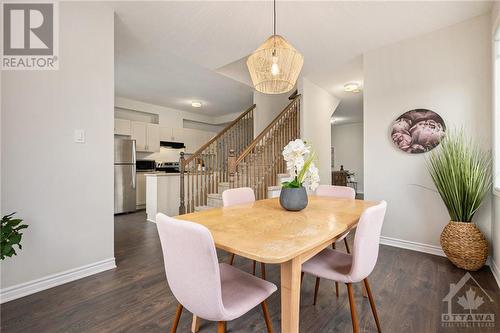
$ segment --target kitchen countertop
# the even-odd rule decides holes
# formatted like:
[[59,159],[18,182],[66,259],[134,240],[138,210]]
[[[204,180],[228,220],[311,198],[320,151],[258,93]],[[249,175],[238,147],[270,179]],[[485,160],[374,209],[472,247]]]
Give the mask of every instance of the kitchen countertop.
[[181,174],[177,173],[169,173],[158,171],[156,172],[149,172],[144,175],[147,176],[154,177],[161,176],[178,176]]

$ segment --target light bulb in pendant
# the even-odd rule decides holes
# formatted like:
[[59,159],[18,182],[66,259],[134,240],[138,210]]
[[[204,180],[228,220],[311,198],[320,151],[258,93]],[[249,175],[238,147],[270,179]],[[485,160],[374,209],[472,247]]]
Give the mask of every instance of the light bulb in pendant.
[[278,57],[277,56],[273,56],[272,59],[271,73],[274,76],[276,76],[280,74],[280,70],[278,64],[277,65],[278,59]]

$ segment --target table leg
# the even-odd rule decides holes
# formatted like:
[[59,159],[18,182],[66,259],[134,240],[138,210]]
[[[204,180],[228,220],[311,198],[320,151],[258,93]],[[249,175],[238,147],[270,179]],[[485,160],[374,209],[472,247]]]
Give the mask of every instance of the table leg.
[[281,264],[281,333],[299,333],[299,316],[300,294],[301,266],[300,258],[295,258],[287,262]]
[[193,315],[192,325],[191,328],[191,332],[193,333],[197,333],[199,330],[201,319],[195,315]]

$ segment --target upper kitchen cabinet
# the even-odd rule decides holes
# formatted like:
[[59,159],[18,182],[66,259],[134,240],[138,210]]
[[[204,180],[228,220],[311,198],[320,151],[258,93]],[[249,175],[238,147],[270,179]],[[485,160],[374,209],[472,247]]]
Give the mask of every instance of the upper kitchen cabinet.
[[185,128],[179,128],[161,127],[160,132],[161,141],[165,141],[180,142],[184,143],[186,147],[185,150],[186,153],[192,153],[196,152],[199,148],[209,141],[216,134],[214,133],[200,130]]
[[160,149],[160,130],[159,125],[155,124],[148,123],[135,121],[131,121],[131,138],[136,140],[136,150],[140,152],[158,152]]
[[148,123],[147,125],[146,132],[147,143],[146,144],[147,151],[154,152],[159,152],[160,150],[160,128],[158,124],[152,124]]
[[118,135],[123,135],[127,136],[131,135],[131,121],[126,119],[123,119],[115,118],[114,129],[114,133]]
[[146,151],[146,123],[142,122],[131,121],[131,138],[136,140],[136,151]]
[[174,136],[173,129],[174,128],[168,127],[161,127],[160,130],[160,137],[161,141],[176,141]]
[[185,130],[184,128],[161,127],[160,132],[161,141],[181,142],[185,142],[186,139]]
[[215,134],[210,132],[192,129],[183,128],[183,132],[184,142],[186,146],[186,152],[190,153],[194,153],[209,141]]

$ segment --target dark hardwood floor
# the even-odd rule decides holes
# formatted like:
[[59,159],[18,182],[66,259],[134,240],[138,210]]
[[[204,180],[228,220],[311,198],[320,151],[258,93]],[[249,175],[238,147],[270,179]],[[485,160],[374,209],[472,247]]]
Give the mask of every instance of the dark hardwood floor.
[[[145,222],[144,211],[134,214],[118,216],[115,220],[115,250],[117,268],[10,302],[1,305],[1,331],[5,333],[22,332],[168,332],[176,309],[177,304],[166,283],[160,246],[155,224]],[[495,328],[441,328],[441,315],[448,308],[442,300],[448,293],[450,283],[457,283],[466,272],[456,268],[444,258],[381,245],[378,263],[370,278],[371,286],[377,305],[383,332],[500,332],[500,318]],[[302,284],[300,323],[301,332],[352,332],[347,291],[344,285],[340,286],[340,296],[336,298],[334,283],[326,280],[321,281],[319,298],[316,306],[312,306],[315,278],[306,275]],[[482,313],[494,313],[498,319],[500,312],[500,292],[488,267],[471,274],[493,299],[495,303],[485,302],[480,309]],[[228,332],[266,332],[265,323],[259,306],[243,317],[228,324]],[[361,332],[377,332],[368,301],[362,297],[360,284],[355,290],[356,303]],[[280,331],[280,297],[278,292],[269,298],[269,307],[275,331]],[[190,332],[191,315],[185,310],[180,321],[178,332]],[[271,281],[279,285],[279,266],[266,265],[267,277]],[[250,273],[252,266],[251,261],[237,256],[236,265]],[[216,332],[216,323],[203,321],[199,332]],[[220,252],[220,260],[226,260],[228,256]]]

